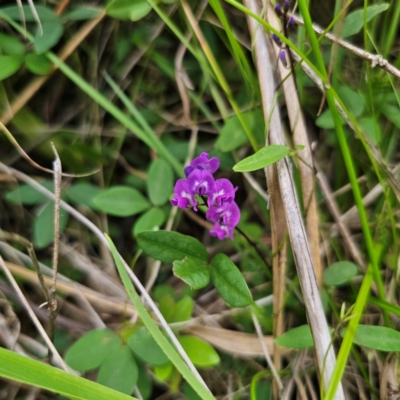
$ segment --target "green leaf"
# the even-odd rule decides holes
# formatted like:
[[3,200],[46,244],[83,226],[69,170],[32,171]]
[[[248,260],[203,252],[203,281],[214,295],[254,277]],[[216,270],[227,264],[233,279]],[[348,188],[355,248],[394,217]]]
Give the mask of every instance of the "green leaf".
[[167,202],[172,192],[173,188],[173,173],[172,169],[168,163],[162,159],[157,159],[151,163],[148,173],[147,186],[148,193],[150,201],[156,206],[161,206]]
[[43,35],[38,28],[34,41],[34,49],[37,54],[42,54],[49,50],[55,45],[57,44],[63,33],[63,26],[59,20],[52,21],[46,21],[42,23]]
[[78,204],[82,204],[90,208],[94,207],[93,201],[94,197],[101,193],[103,190],[96,186],[86,182],[74,184],[68,189],[67,194],[68,198],[73,202]]
[[195,238],[175,232],[165,231],[156,231],[154,232],[142,232],[137,235],[137,240],[138,244],[147,255],[165,263],[172,263],[176,260],[181,260],[186,257],[194,258],[205,261],[208,259],[208,254],[204,246]]
[[110,388],[129,395],[132,393],[137,381],[138,375],[138,367],[132,353],[127,345],[120,345],[110,353],[105,359],[101,365],[97,379],[98,383]]
[[223,253],[219,253],[212,259],[210,271],[211,279],[215,287],[225,302],[234,307],[243,307],[247,306],[253,302],[252,296],[248,287],[241,273],[235,264]]
[[139,232],[150,231],[158,230],[164,222],[166,217],[164,211],[158,208],[151,208],[139,218],[136,222],[133,227],[133,236],[136,236]]
[[[242,125],[236,115],[228,118],[219,135],[214,147],[219,150],[226,152],[232,151],[247,142],[247,137]],[[264,122],[262,110],[256,110],[254,111],[246,112],[242,114],[245,121],[252,131],[259,130],[264,134],[264,129],[265,125]]]
[[[400,332],[388,327],[368,325],[359,324],[356,331],[353,342],[358,345],[367,347],[386,352],[400,352]],[[347,328],[344,328],[341,333],[341,335],[343,338]]]
[[110,354],[121,345],[121,339],[112,331],[108,329],[95,329],[86,334],[76,341],[68,350],[65,356],[65,360],[69,366],[75,370],[83,372],[94,369],[100,366],[109,354]]
[[[33,241],[36,248],[40,249],[44,248],[53,243],[54,239],[54,202],[50,202],[41,208],[36,216],[33,227]],[[64,230],[67,224],[69,218],[69,214],[64,210],[60,207],[60,217],[59,221],[60,229],[60,233]]]
[[314,346],[314,344],[311,332],[309,325],[303,325],[292,329],[286,332],[280,336],[274,339],[275,343],[283,347],[297,349],[312,347]]
[[208,268],[206,262],[201,260],[188,257],[186,257],[182,260],[178,260],[174,261],[173,266],[173,270],[174,274],[188,284],[191,288],[195,290],[200,289],[208,285],[210,280],[210,273]]
[[106,9],[106,13],[111,17],[118,19],[125,20],[138,21],[144,17],[150,12],[152,8],[150,4],[145,0],[113,0],[108,3]]
[[24,61],[24,57],[19,55],[0,55],[0,80],[3,80],[7,78],[12,75],[19,70]]
[[358,92],[354,91],[347,86],[338,86],[337,93],[353,116],[354,118],[358,117],[363,113],[364,109],[364,100]]
[[58,368],[53,367],[46,364],[12,352],[0,347],[0,376],[4,378],[19,382],[30,386],[34,386],[48,390],[73,399],[98,400],[135,400],[134,398],[118,392],[78,376],[66,372]]
[[42,55],[31,53],[25,57],[25,64],[28,69],[33,73],[39,75],[46,75],[50,73],[52,69],[52,64],[47,58],[45,55]]
[[[0,11],[4,13],[10,17],[15,20],[20,21],[24,19],[27,22],[36,22],[36,19],[32,11],[31,7],[29,5],[25,5],[21,7],[23,8],[17,6],[13,6],[1,7]],[[35,9],[38,15],[41,22],[42,23],[49,21],[56,21],[60,19],[50,8],[43,6],[35,4]]]
[[[48,201],[48,198],[43,194],[39,192],[31,186],[26,184],[22,184],[17,188],[13,190],[6,193],[5,197],[7,200],[17,204],[32,205]],[[54,190],[54,185],[53,181],[45,181],[40,184],[53,192]]]
[[23,43],[22,43],[16,38],[10,35],[2,34],[0,34],[0,49],[4,54],[9,55],[24,55],[25,53],[25,47]]
[[193,387],[203,400],[215,400],[211,393],[200,383],[178,354],[175,349],[162,333],[143,304],[132,283],[128,275],[122,262],[122,259],[111,239],[106,235],[107,240],[110,246],[113,257],[125,288],[129,296],[140,316],[144,324],[158,344],[186,381]]
[[154,368],[154,372],[157,378],[162,381],[166,381],[169,377],[174,369],[174,367],[172,363],[170,362],[165,363],[167,364],[156,366]]
[[66,13],[62,16],[63,21],[80,21],[85,20],[94,19],[100,16],[102,11],[100,9],[92,7],[83,6],[72,10],[72,11]]
[[125,186],[115,186],[103,191],[94,197],[92,201],[96,208],[109,214],[112,215],[121,217],[134,215],[145,211],[150,205],[145,197],[137,190],[133,188]]
[[129,337],[128,341],[128,345],[135,355],[145,362],[149,363],[153,365],[160,365],[165,364],[168,360],[168,358],[162,350],[146,328],[139,328]]
[[375,16],[387,10],[389,6],[388,2],[376,5],[368,6],[367,11],[366,21],[364,21],[364,9],[359,9],[349,14],[345,19],[343,28],[342,33],[342,38],[346,38],[360,32],[364,25],[364,22],[368,22]]
[[278,161],[286,156],[290,154],[290,150],[287,146],[281,145],[271,145],[264,147],[251,156],[247,157],[238,163],[232,169],[237,172],[248,172],[257,170],[261,169]]
[[358,273],[358,268],[354,263],[347,261],[341,261],[333,264],[326,269],[323,274],[323,279],[325,284],[331,286],[337,286],[346,283]]
[[171,322],[176,322],[185,321],[190,319],[193,311],[194,303],[192,298],[188,296],[186,296],[176,303],[175,308],[175,312],[173,316],[173,318]]
[[183,348],[188,356],[195,366],[200,367],[211,367],[220,364],[220,358],[218,354],[215,350],[210,344],[199,338],[194,336],[188,335],[181,335],[178,339]]

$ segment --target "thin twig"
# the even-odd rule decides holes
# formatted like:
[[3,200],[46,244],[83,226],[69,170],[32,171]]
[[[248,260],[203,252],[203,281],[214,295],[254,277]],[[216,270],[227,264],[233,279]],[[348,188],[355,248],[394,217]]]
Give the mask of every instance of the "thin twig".
[[53,356],[54,356],[58,363],[64,370],[68,372],[72,372],[72,370],[67,366],[62,358],[57,351],[40,322],[34,313],[27,300],[18,285],[14,278],[7,267],[2,257],[0,255],[0,265],[12,286],[17,293],[21,301],[29,316],[42,338],[46,343]]

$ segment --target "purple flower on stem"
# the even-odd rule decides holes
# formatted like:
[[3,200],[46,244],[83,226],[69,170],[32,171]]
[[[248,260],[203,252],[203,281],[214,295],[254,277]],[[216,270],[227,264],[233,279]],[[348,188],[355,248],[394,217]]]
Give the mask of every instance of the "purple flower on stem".
[[238,187],[234,188],[231,182],[228,179],[222,178],[215,181],[215,189],[212,195],[208,197],[208,207],[215,205],[220,208],[224,202],[230,203],[234,200],[236,189],[237,191]]
[[289,28],[293,27],[295,24],[295,20],[293,16],[291,16],[288,21],[287,26]]
[[275,7],[275,11],[278,17],[281,17],[282,16],[282,12],[281,5],[280,3],[277,3]]
[[282,42],[280,38],[274,33],[273,32],[272,37],[273,41],[280,47],[282,46]]
[[279,54],[279,58],[283,65],[287,68],[288,64],[287,65],[286,52],[285,50],[281,50]]
[[174,189],[174,196],[171,200],[171,206],[177,206],[182,209],[189,207],[193,207],[194,210],[197,211],[197,202],[193,195],[190,191],[188,187],[187,181],[184,179],[179,179],[176,183]]
[[215,185],[215,181],[211,173],[204,169],[196,169],[191,172],[187,179],[187,185],[190,193],[199,195],[200,196],[210,196],[214,193]]
[[187,177],[196,169],[203,169],[208,171],[212,174],[216,172],[219,167],[220,163],[219,159],[216,157],[212,157],[210,160],[207,153],[203,152],[201,155],[194,159],[192,161],[189,165],[184,168],[184,172],[186,177]]
[[233,201],[230,203],[223,203],[221,207],[211,206],[208,210],[206,214],[206,218],[211,221],[215,223],[214,229],[210,231],[210,235],[218,237],[221,241],[222,239],[227,238],[233,239],[233,231],[235,227],[238,223],[240,219],[240,210],[236,203]]

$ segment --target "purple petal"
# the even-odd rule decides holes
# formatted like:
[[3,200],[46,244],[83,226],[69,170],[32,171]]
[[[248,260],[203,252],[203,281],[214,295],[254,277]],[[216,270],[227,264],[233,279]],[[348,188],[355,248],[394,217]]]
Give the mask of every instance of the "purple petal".
[[215,182],[213,177],[209,171],[200,169],[196,169],[187,177],[187,183],[189,192],[193,195],[196,194],[200,196],[210,196],[214,193],[215,187]]
[[215,223],[214,229],[210,231],[210,234],[217,237],[221,240],[227,237],[233,239],[233,231],[235,227],[238,223],[240,219],[240,210],[236,203],[233,201],[230,203],[225,203],[220,207],[211,206],[208,210],[206,214],[206,218],[211,221]]
[[194,169],[204,169],[208,171],[212,174],[216,172],[219,167],[220,163],[219,159],[216,157],[212,157],[210,160],[208,157],[208,153],[203,152],[201,155],[194,159],[192,161],[189,166],[185,167],[184,171],[186,176],[188,177]]
[[[222,227],[217,223],[215,223],[214,229],[210,230],[210,235],[216,237],[218,237],[219,240],[222,240],[227,237],[230,237],[228,232],[227,231],[226,227]],[[233,237],[233,232],[232,235],[231,240]]]
[[188,188],[188,184],[187,180],[183,179],[179,179],[176,183],[174,189],[174,196],[171,200],[171,205],[176,206],[182,209],[189,207],[187,206],[193,207],[194,210],[197,211],[197,202],[193,195]]
[[237,191],[238,187],[234,188],[231,182],[228,179],[222,178],[215,181],[215,190],[212,196],[208,197],[208,203],[209,207],[213,205],[219,206],[220,208],[223,202],[231,202],[234,200],[236,189]]
[[279,54],[279,58],[284,66],[286,67],[288,66],[286,56],[286,52],[285,50],[281,50]]

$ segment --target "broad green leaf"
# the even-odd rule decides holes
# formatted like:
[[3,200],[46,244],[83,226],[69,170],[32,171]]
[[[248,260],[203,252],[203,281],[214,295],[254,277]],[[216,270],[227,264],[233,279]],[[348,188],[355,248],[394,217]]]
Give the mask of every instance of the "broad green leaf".
[[132,393],[137,381],[138,375],[138,367],[130,349],[127,345],[120,345],[110,353],[105,359],[101,365],[97,379],[98,383],[128,395]]
[[[36,19],[34,15],[30,6],[25,4],[22,8],[17,6],[13,6],[1,7],[0,11],[4,13],[13,19],[19,21],[24,20],[27,22],[36,22]],[[49,21],[56,21],[60,18],[49,8],[35,3],[35,9],[38,15],[41,22],[42,23]]]
[[63,26],[59,20],[52,21],[46,21],[42,22],[43,35],[38,28],[34,41],[34,49],[37,54],[42,54],[49,50],[55,45],[57,44],[63,33]]
[[176,303],[175,308],[175,312],[173,316],[173,320],[170,322],[177,322],[189,320],[191,316],[193,311],[194,303],[192,298],[188,296],[186,296]]
[[19,382],[27,385],[42,388],[54,392],[72,399],[91,400],[136,400],[134,397],[128,396],[81,377],[66,372],[58,368],[53,367],[49,365],[12,352],[0,347],[0,376],[4,378]]
[[125,288],[129,296],[140,316],[145,326],[172,363],[187,382],[193,387],[203,400],[215,400],[211,394],[197,379],[178,354],[175,349],[168,340],[162,333],[150,314],[144,306],[129,277],[123,264],[122,259],[111,239],[106,235],[107,240],[110,246],[113,257]]
[[314,344],[311,332],[309,325],[303,325],[292,329],[286,332],[280,336],[274,339],[275,343],[283,347],[297,349],[312,347],[314,346]]
[[16,38],[10,35],[2,34],[0,34],[0,48],[1,52],[7,55],[24,55],[25,53],[25,47],[23,43],[22,43]]
[[136,222],[133,227],[133,236],[136,236],[139,232],[150,231],[158,230],[164,222],[166,217],[164,211],[158,208],[151,208],[139,218]]
[[106,13],[111,17],[118,19],[125,20],[138,21],[144,17],[150,12],[152,8],[150,4],[145,0],[113,0],[108,3],[106,9]]
[[24,61],[24,57],[19,55],[0,55],[0,80],[3,80],[7,78],[12,75],[19,70]]
[[340,86],[337,90],[338,95],[351,113],[354,118],[359,117],[363,113],[364,109],[364,100],[358,92],[354,91],[347,86]]
[[[49,200],[45,195],[39,192],[31,186],[26,184],[22,184],[17,188],[13,190],[6,193],[5,197],[7,200],[17,204],[21,203],[25,205],[32,205],[45,202]],[[52,181],[45,181],[40,184],[53,192],[54,184]]]
[[95,196],[96,196],[103,191],[96,186],[86,182],[81,182],[83,183],[78,183],[74,184],[68,189],[67,194],[68,198],[73,202],[78,204],[82,204],[90,208],[93,208],[93,200]]
[[65,356],[65,360],[69,366],[75,370],[83,372],[94,369],[100,366],[109,354],[110,354],[121,345],[121,339],[112,331],[108,329],[95,329],[86,334],[76,341],[68,350]]
[[153,385],[152,378],[148,370],[144,364],[142,363],[138,363],[139,374],[138,375],[137,386],[141,395],[143,399],[144,400],[149,400],[153,389]]
[[[50,202],[40,209],[34,221],[33,230],[33,241],[36,248],[40,249],[44,248],[53,243],[54,239],[54,202]],[[64,209],[60,208],[59,214],[60,235],[68,223],[69,215]]]
[[193,289],[197,290],[207,286],[210,280],[210,272],[205,261],[200,260],[189,257],[186,257],[182,260],[178,260],[174,261],[173,266],[173,271],[175,275],[181,279],[186,283]]
[[176,260],[181,260],[186,257],[194,258],[205,261],[208,259],[208,254],[204,246],[196,239],[190,236],[184,235],[177,232],[163,231],[156,231],[152,232],[141,232],[136,236],[138,244],[147,255],[165,263],[172,263]]
[[212,259],[211,263],[210,272],[211,280],[217,290],[226,303],[234,307],[243,307],[247,306],[253,302],[252,296],[248,287],[241,273],[235,264],[223,253],[219,253]]
[[147,362],[153,365],[160,365],[164,364],[169,360],[165,354],[154,339],[146,328],[139,328],[129,337],[128,341],[128,345],[135,355],[145,362]]
[[159,304],[159,309],[166,321],[169,323],[173,322],[176,311],[176,305],[175,301],[171,295],[170,294],[166,294],[160,299]]
[[146,198],[137,190],[133,188],[125,186],[115,186],[103,191],[94,197],[92,201],[96,208],[111,215],[123,217],[137,214],[146,210],[150,205]]
[[[372,144],[376,145],[378,144],[378,140],[379,130],[380,129],[379,125],[375,123],[374,119],[370,117],[362,117],[358,119],[357,120],[358,124],[362,131],[371,142]],[[398,127],[400,127],[400,119],[397,115],[398,115],[398,109],[396,106],[396,117],[394,118],[398,118],[399,124],[398,126],[392,119],[388,117],[388,116],[384,107],[383,112],[388,118],[391,122],[392,122]]]
[[195,366],[200,367],[211,367],[220,364],[220,358],[218,354],[215,350],[210,344],[199,338],[194,336],[188,335],[181,335],[178,339],[183,348],[188,356]]
[[261,169],[278,161],[286,156],[290,154],[291,150],[287,146],[281,145],[271,145],[264,147],[255,153],[255,154],[244,159],[238,163],[232,169],[237,172],[248,172],[257,170]]
[[25,58],[25,64],[28,69],[33,73],[39,75],[45,75],[49,74],[52,70],[52,65],[45,55],[30,53]]
[[[367,347],[386,352],[400,352],[400,332],[391,328],[381,326],[367,325],[359,324],[356,331],[353,342],[358,345]],[[341,335],[343,338],[347,328],[344,328],[341,333]]]
[[78,21],[85,20],[94,19],[100,16],[102,11],[98,8],[82,6],[64,14],[62,18],[64,22],[65,21]]
[[161,206],[167,202],[172,192],[173,188],[173,173],[172,169],[168,163],[162,159],[157,159],[151,163],[148,173],[147,186],[148,193],[150,201],[156,206]]
[[342,33],[342,38],[346,38],[360,32],[364,25],[364,22],[368,22],[375,16],[387,10],[390,4],[386,3],[382,3],[382,4],[367,6],[367,12],[366,21],[364,21],[364,9],[362,8],[350,13],[345,19],[343,28]]
[[[219,135],[214,148],[225,152],[232,151],[247,142],[247,137],[242,125],[236,115],[228,118]],[[243,117],[252,131],[258,130],[264,134],[265,125],[264,123],[263,114],[261,110],[252,111],[243,113]]]
[[171,362],[167,362],[167,363],[163,365],[159,365],[154,367],[154,372],[158,379],[162,381],[164,381],[168,379],[174,369],[174,367],[172,363]]
[[400,128],[400,116],[399,109],[398,105],[394,106],[390,104],[385,104],[382,108],[382,112],[399,130]]
[[358,268],[354,263],[347,261],[341,261],[333,264],[326,269],[323,274],[323,279],[325,284],[331,286],[337,286],[346,283],[358,273]]

